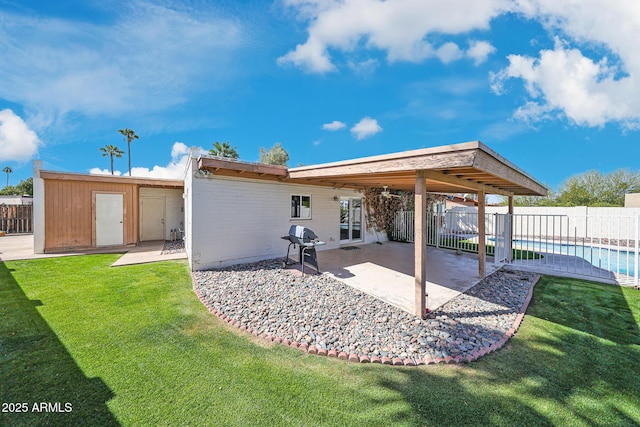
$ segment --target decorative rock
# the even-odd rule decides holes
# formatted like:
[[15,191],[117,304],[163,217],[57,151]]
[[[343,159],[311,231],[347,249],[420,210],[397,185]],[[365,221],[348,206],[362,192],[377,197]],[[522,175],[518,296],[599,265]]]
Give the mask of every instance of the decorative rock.
[[235,327],[266,339],[301,349],[307,353],[375,363],[393,364],[398,358],[402,364],[467,363],[498,349],[516,333],[532,295],[532,285],[538,279],[534,273],[501,270],[489,276],[467,291],[448,302],[422,320],[324,275],[307,275],[302,277],[280,267],[280,259],[236,266],[221,270],[193,272],[193,290],[209,311]]

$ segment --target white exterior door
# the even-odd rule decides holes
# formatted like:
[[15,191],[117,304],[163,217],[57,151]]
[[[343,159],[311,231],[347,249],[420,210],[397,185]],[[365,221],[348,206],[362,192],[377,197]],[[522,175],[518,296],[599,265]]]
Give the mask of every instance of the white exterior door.
[[340,241],[344,243],[347,242],[358,241],[362,240],[362,198],[341,198],[340,203]]
[[124,211],[123,194],[101,194],[99,193],[95,195],[96,199],[96,246],[114,246],[123,245],[124,241],[124,228],[123,223]]
[[141,241],[164,240],[165,238],[165,198],[147,197],[141,199],[141,203],[142,207],[141,212]]

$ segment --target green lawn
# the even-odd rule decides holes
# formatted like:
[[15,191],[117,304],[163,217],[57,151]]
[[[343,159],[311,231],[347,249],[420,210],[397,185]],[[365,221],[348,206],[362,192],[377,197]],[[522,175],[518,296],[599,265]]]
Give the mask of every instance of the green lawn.
[[640,291],[547,276],[537,285],[534,299],[520,331],[503,350],[470,365],[409,368],[352,364],[266,343],[233,330],[207,312],[192,292],[186,263],[179,261],[127,267],[109,268],[118,255],[84,256],[0,263],[0,384],[3,402],[51,402],[72,403],[71,413],[1,413],[0,425],[263,425],[413,425],[637,425],[640,421]]
[[[459,249],[464,252],[474,253],[478,253],[479,247],[478,243],[465,239],[453,238],[449,237],[447,238],[441,238],[439,242],[440,247],[444,249],[453,249],[451,248]],[[516,260],[541,259],[545,257],[540,253],[528,250],[513,248],[512,251],[512,257]],[[491,244],[485,244],[486,256],[494,256],[495,252],[495,245]]]

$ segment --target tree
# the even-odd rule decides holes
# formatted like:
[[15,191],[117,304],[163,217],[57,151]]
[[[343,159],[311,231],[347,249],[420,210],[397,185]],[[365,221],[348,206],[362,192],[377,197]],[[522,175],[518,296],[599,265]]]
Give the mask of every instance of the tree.
[[22,181],[16,186],[8,186],[0,190],[0,195],[33,195],[33,178],[29,178]]
[[287,163],[289,159],[289,155],[279,142],[277,142],[268,150],[263,147],[260,147],[260,163],[275,165],[287,166]]
[[209,150],[209,154],[215,156],[234,159],[238,159],[239,155],[235,147],[230,146],[229,142],[224,142],[220,143],[217,141],[212,144],[214,148]]
[[13,172],[12,168],[8,166],[5,166],[3,169],[3,173],[4,171],[7,175],[6,185],[8,188],[9,184],[9,174]]
[[20,182],[16,187],[17,191],[18,189],[18,194],[25,195],[33,195],[33,179],[34,178],[30,177],[25,180],[20,181]]
[[[128,146],[128,175],[131,176],[131,166],[130,149],[130,145],[133,140],[140,138],[136,135],[134,130],[127,128],[123,129],[119,129],[118,132],[120,132],[123,136],[127,142]],[[112,166],[112,170],[113,172],[113,168]]]
[[624,206],[625,193],[636,192],[640,192],[640,172],[633,173],[627,170],[619,169],[608,174],[604,174],[599,171],[593,170],[579,175],[573,176],[563,182],[560,187],[556,200],[556,204],[562,206]]
[[[557,192],[550,190],[546,197],[528,196],[514,196],[514,205],[519,206],[589,206],[593,207],[602,206],[624,206],[625,193],[640,192],[640,171],[636,172],[620,169],[607,174],[594,170],[570,177],[561,184]],[[506,198],[502,204],[507,203]]]
[[114,156],[118,158],[121,158],[124,153],[124,152],[117,147],[109,144],[104,147],[100,147],[100,151],[102,152],[102,156],[104,157],[109,156],[110,158],[110,163],[111,173],[113,176],[114,172],[114,164],[113,160]]

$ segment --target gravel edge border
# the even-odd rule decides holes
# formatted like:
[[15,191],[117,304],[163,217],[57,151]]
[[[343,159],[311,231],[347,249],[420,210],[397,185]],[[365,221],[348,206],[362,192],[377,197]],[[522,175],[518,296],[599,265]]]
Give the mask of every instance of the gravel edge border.
[[328,350],[315,346],[310,346],[293,341],[262,333],[255,329],[244,326],[239,321],[228,316],[221,311],[214,308],[199,291],[195,286],[196,281],[192,271],[191,275],[192,287],[195,294],[209,312],[236,329],[247,332],[259,338],[299,350],[308,354],[331,357],[356,363],[374,363],[395,366],[414,366],[427,365],[468,363],[476,361],[486,355],[501,349],[518,330],[522,322],[533,295],[534,288],[542,276],[537,274],[532,281],[526,298],[510,329],[506,331],[498,341],[490,346],[463,357],[459,355],[455,357],[450,356],[434,359],[430,357],[422,358],[395,358],[374,356],[370,358],[366,356],[360,356],[343,352],[338,353],[335,349]]

